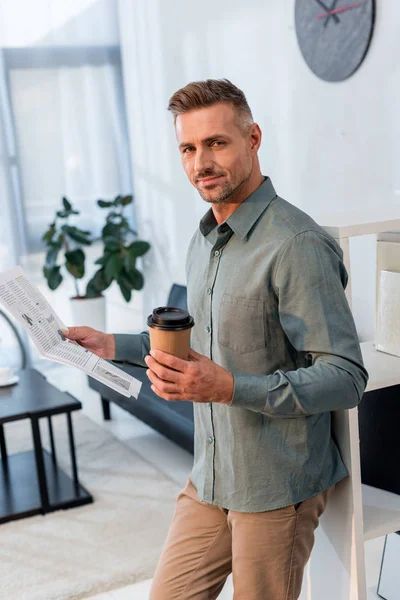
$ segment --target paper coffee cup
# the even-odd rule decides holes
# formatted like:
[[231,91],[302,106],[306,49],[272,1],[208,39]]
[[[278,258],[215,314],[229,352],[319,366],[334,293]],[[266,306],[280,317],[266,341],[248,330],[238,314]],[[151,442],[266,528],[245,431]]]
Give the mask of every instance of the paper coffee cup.
[[147,318],[147,324],[149,327],[150,343],[151,349],[158,349],[178,357],[187,361],[190,344],[191,329],[194,325],[194,321],[187,311],[179,308],[165,306],[167,307],[158,307],[154,309],[152,314]]

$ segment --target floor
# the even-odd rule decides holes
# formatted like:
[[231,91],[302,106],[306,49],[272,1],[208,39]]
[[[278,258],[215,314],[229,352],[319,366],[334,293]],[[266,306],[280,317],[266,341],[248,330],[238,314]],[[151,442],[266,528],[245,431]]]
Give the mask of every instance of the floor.
[[[49,382],[63,390],[68,391],[81,401],[85,415],[115,435],[147,460],[153,463],[167,475],[183,487],[191,470],[193,458],[191,454],[182,449],[132,415],[114,405],[111,405],[112,421],[103,421],[101,406],[98,394],[89,388],[84,374],[76,369],[69,368],[46,360],[41,360],[34,366],[44,373]],[[151,579],[113,591],[94,596],[90,600],[148,600]],[[232,585],[230,578],[218,600],[232,600]]]
[[[192,455],[179,447],[125,411],[112,404],[112,420],[107,422],[103,420],[98,394],[89,388],[86,381],[86,376],[78,370],[58,365],[49,361],[40,360],[37,366],[46,376],[50,383],[70,392],[83,403],[83,411],[87,416],[122,440],[147,460],[152,462],[168,476],[183,486],[191,469],[192,463]],[[383,537],[366,543],[366,562],[368,593],[368,600],[375,600],[379,598],[376,591],[380,568],[384,539]],[[151,580],[142,582],[109,592],[94,596],[90,600],[148,600],[148,596]],[[218,600],[232,600],[233,592],[232,581],[230,576]]]

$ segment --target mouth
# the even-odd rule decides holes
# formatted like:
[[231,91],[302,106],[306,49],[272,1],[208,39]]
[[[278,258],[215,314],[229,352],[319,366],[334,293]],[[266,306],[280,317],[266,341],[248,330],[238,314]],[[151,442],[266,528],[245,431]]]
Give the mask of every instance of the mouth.
[[216,181],[222,177],[224,177],[221,175],[219,176],[215,176],[202,178],[197,180],[197,184],[202,186],[211,185],[215,183]]

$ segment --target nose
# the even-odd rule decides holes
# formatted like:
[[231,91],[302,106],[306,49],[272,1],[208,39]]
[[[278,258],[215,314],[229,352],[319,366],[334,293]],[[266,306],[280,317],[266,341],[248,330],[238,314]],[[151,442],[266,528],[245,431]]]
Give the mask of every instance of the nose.
[[209,171],[213,171],[213,167],[214,167],[212,151],[208,148],[198,148],[196,152],[194,164],[194,169],[196,177],[201,174]]

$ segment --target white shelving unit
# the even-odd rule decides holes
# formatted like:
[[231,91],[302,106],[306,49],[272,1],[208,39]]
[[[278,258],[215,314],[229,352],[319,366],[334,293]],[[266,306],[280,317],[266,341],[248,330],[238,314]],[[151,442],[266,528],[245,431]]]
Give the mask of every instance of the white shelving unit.
[[[346,293],[350,306],[352,306],[351,289],[351,273],[349,240],[352,237],[374,234],[378,235],[387,231],[400,230],[400,218],[384,218],[379,221],[365,221],[361,223],[348,217],[336,217],[332,225],[323,227],[339,244],[343,251],[343,255],[344,262],[349,274],[349,281],[346,289]],[[324,223],[323,219],[316,219],[318,223]]]
[[[316,531],[315,546],[305,572],[301,600],[367,600],[365,568],[365,553],[364,542],[400,530],[400,495],[361,484],[358,417],[358,407],[350,410],[332,412],[332,428],[350,476],[338,484]],[[400,218],[377,221],[367,221],[363,223],[339,218],[329,226],[324,226],[325,230],[336,239],[343,250],[345,264],[349,274],[349,282],[346,292],[351,307],[351,271],[349,247],[349,238],[354,236],[383,233],[389,231],[400,230]],[[372,341],[360,343],[365,365],[370,377],[365,393],[395,385],[400,384],[400,358],[376,351]],[[378,268],[394,270],[393,252],[378,257]],[[397,268],[400,272],[400,253]],[[325,221],[316,219],[320,224]]]

